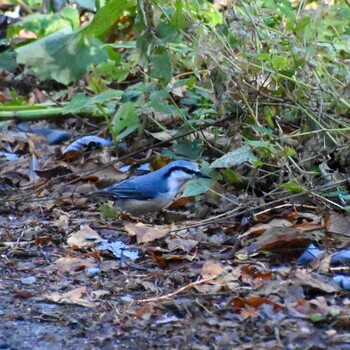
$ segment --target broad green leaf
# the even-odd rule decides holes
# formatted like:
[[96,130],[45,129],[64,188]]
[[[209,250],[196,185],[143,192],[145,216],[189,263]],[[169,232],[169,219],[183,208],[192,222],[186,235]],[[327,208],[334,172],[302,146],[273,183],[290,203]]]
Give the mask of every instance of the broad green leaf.
[[[218,180],[222,178],[220,173],[210,168],[210,167],[209,163],[203,161],[202,166],[200,171],[205,174],[209,175],[212,178],[210,179],[197,178],[192,180],[187,183],[184,190],[182,194],[182,197],[187,197],[199,195],[205,192],[209,189],[213,187],[214,183]],[[189,158],[191,157],[186,157]]]
[[202,142],[200,139],[191,140],[183,139],[184,140],[179,140],[177,144],[174,148],[174,153],[178,156],[180,156],[191,159],[197,159],[203,151]]
[[253,162],[258,160],[254,154],[249,146],[245,145],[228,153],[223,156],[215,161],[211,164],[211,168],[229,168],[233,166],[236,166],[248,161]]
[[18,65],[16,62],[16,57],[15,52],[11,50],[8,50],[1,53],[0,54],[0,67],[9,71],[13,72],[17,69]]
[[87,96],[82,93],[76,94],[73,98],[63,109],[63,114],[74,113],[85,111],[89,111],[91,108],[95,108],[96,104],[102,103],[116,99],[119,99],[123,95],[123,91],[110,89],[104,91],[98,95],[91,97]]
[[147,108],[152,108],[157,111],[168,115],[174,115],[179,113],[179,112],[176,107],[167,103],[166,100],[168,97],[167,93],[164,91],[154,91],[156,92],[152,92],[149,98],[150,102],[149,102],[144,106]]
[[189,197],[199,195],[206,192],[208,189],[212,187],[216,180],[212,179],[206,179],[198,178],[192,180],[188,182],[181,196],[182,197]]
[[131,102],[129,102],[121,105],[116,113],[113,118],[112,123],[112,131],[114,136],[119,140],[120,140],[129,135],[139,127],[139,123],[138,113],[135,104]]
[[125,80],[128,76],[130,72],[130,67],[122,65],[116,65],[115,61],[109,60],[108,60],[100,63],[95,69],[95,73],[110,81],[113,80],[119,82],[121,82]]
[[107,52],[102,46],[101,42],[95,38],[103,33],[118,20],[125,10],[130,9],[135,6],[135,0],[110,0],[108,4],[99,10],[91,23],[84,28],[74,32],[68,27],[41,39],[17,49],[17,62],[31,67],[40,79],[53,79],[66,85],[79,78],[87,72],[90,65],[99,63],[107,58]]
[[178,0],[176,0],[175,6],[176,10],[172,17],[169,23],[172,26],[177,29],[185,29],[185,28],[187,25],[187,23],[183,9],[183,5],[182,1]]
[[172,67],[170,58],[167,52],[165,52],[161,54],[156,54],[151,56],[151,76],[156,79],[159,79],[165,86],[169,83],[172,78]]
[[16,49],[17,55],[17,62],[31,67],[40,79],[53,79],[63,84],[68,84],[72,81],[77,79],[86,73],[90,65],[98,63],[103,60],[107,59],[107,55],[105,51],[100,48],[101,44],[96,38],[86,38],[81,31],[72,33],[71,29],[68,27],[34,42]]
[[130,10],[136,6],[136,0],[111,0],[97,12],[93,20],[85,29],[84,34],[88,36],[99,36],[106,32],[123,14],[124,11]]
[[79,25],[79,12],[75,9],[68,7],[56,14],[34,14],[27,16],[24,20],[15,23],[10,26],[7,32],[7,38],[8,40],[12,38],[17,35],[20,31],[24,29],[37,35],[38,39],[58,31],[70,25],[73,29],[77,29]]
[[151,100],[150,102],[146,104],[146,107],[148,107],[152,108],[156,111],[169,115],[173,115],[178,114],[178,110],[172,105],[170,105],[166,102],[159,100]]

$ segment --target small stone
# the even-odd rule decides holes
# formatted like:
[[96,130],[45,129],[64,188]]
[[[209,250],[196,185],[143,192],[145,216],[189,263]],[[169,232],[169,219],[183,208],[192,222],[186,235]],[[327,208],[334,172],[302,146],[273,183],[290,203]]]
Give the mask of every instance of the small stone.
[[32,276],[28,276],[30,277],[21,278],[21,283],[25,284],[27,285],[32,284],[36,282],[36,277]]

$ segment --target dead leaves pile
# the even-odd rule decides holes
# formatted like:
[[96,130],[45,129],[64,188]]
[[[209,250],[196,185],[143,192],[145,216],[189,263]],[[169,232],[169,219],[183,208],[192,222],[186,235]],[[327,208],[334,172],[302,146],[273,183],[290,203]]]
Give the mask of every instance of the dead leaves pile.
[[[282,210],[273,208],[248,223],[230,220],[206,224],[189,221],[168,225],[135,221],[128,217],[110,220],[76,194],[86,193],[106,178],[116,181],[126,177],[112,164],[93,174],[89,170],[112,159],[111,153],[103,151],[81,158],[70,149],[71,159],[59,157],[63,150],[42,141],[43,136],[34,134],[18,137],[10,133],[2,139],[2,148],[8,151],[28,154],[13,160],[3,160],[0,176],[0,185],[6,202],[2,212],[0,227],[1,239],[0,248],[5,267],[2,272],[4,284],[13,300],[27,300],[32,303],[50,303],[97,310],[101,313],[118,314],[118,320],[127,331],[139,327],[179,324],[189,325],[194,318],[198,327],[209,329],[208,338],[215,339],[214,329],[222,330],[222,344],[240,344],[239,334],[249,334],[249,324],[257,324],[265,341],[261,348],[272,346],[280,347],[291,342],[306,349],[316,345],[321,348],[343,344],[343,327],[350,324],[348,291],[350,221],[346,215],[335,213],[323,213],[314,208],[287,204]],[[272,342],[265,342],[272,335],[268,327],[277,323],[283,339],[275,335]],[[307,343],[304,336],[305,328],[308,334],[322,335],[321,340]],[[226,332],[225,322],[230,322],[236,333]],[[311,255],[305,264],[298,259],[305,253]],[[17,200],[27,194],[27,202]],[[343,257],[340,261],[335,258],[340,251]],[[258,343],[258,336],[250,334]],[[177,333],[178,329],[168,328]]]

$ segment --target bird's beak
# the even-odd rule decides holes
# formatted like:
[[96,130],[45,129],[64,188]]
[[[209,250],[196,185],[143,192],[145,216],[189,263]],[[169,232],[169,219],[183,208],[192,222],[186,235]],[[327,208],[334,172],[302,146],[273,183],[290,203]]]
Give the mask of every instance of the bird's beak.
[[213,179],[211,177],[203,173],[199,172],[197,172],[196,175],[197,177],[207,179]]

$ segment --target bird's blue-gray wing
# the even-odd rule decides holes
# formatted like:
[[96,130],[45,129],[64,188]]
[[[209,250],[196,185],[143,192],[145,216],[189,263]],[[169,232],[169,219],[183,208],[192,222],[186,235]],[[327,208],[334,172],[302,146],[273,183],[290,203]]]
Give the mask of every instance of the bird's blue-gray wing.
[[147,200],[155,198],[164,193],[166,189],[158,183],[147,183],[147,181],[139,181],[139,178],[132,179],[126,180],[111,186],[101,191],[107,194],[113,198],[128,199]]

